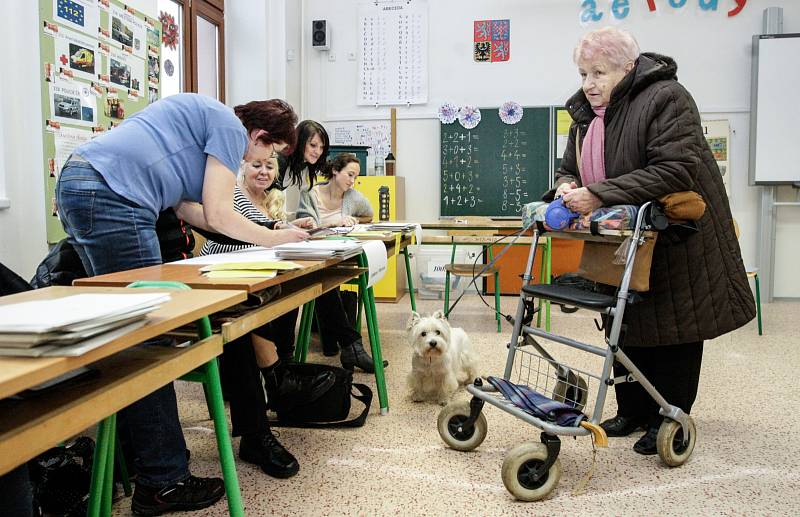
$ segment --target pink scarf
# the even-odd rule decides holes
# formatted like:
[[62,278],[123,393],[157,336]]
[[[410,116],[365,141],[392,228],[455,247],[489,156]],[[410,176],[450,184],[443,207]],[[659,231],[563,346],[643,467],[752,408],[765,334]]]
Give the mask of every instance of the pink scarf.
[[591,122],[583,142],[581,156],[580,171],[582,186],[587,186],[606,179],[604,159],[604,149],[605,131],[604,118],[606,107],[592,108],[597,116]]

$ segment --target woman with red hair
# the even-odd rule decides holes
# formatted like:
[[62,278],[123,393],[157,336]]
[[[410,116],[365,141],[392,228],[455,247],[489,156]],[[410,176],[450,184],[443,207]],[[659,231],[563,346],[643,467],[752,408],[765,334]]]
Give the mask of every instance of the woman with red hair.
[[[295,142],[296,113],[282,100],[254,101],[231,109],[214,99],[196,94],[177,94],[154,103],[110,131],[78,147],[63,167],[56,186],[56,198],[62,225],[90,276],[161,264],[162,258],[156,231],[158,213],[172,206],[180,217],[195,227],[224,234],[235,239],[263,246],[299,241],[309,237],[305,231],[293,228],[274,230],[255,224],[233,209],[233,194],[240,160],[267,160]],[[169,384],[123,410],[119,419],[129,438],[137,482],[132,504],[134,514],[152,515],[179,510],[197,510],[212,505],[225,494],[222,480],[215,478],[199,478],[189,475],[186,447],[180,424],[173,385]]]

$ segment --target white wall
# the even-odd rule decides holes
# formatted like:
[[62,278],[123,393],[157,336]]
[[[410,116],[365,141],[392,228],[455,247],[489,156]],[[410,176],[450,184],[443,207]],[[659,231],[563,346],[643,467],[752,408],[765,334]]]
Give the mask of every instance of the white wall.
[[[578,20],[580,2],[561,0],[429,0],[429,103],[425,105],[399,108],[397,170],[407,183],[406,213],[423,220],[439,217],[439,124],[433,115],[440,104],[446,101],[494,106],[511,99],[526,105],[561,104],[580,86],[570,53],[582,33],[607,23],[583,25]],[[734,0],[719,0],[719,12],[701,12],[697,0],[689,0],[681,10],[672,9],[665,0],[657,0],[658,12],[648,12],[644,1],[630,2],[631,13],[624,21],[613,24],[633,32],[644,51],[656,51],[676,58],[679,78],[692,93],[705,119],[728,118],[731,125],[731,205],[742,231],[741,245],[746,264],[757,265],[756,235],[759,189],[748,185],[750,77],[751,36],[761,32],[763,9],[776,5],[784,9],[784,32],[800,32],[800,2],[793,0],[749,0],[742,13],[730,18],[724,13],[735,4]],[[334,33],[330,53],[307,49],[302,58],[304,85],[307,90],[302,108],[306,117],[324,121],[387,118],[388,109],[356,106],[357,63],[346,60],[347,53],[359,50],[356,37],[359,0],[303,0],[302,39],[308,40],[311,19],[327,19]],[[800,209],[789,207],[779,208],[776,251],[775,297],[800,297],[800,274],[793,266],[800,249],[800,240],[794,238],[800,230]],[[511,59],[508,63],[480,64],[472,62],[472,24],[473,20],[511,18]],[[598,0],[598,5],[607,8],[610,1]]]

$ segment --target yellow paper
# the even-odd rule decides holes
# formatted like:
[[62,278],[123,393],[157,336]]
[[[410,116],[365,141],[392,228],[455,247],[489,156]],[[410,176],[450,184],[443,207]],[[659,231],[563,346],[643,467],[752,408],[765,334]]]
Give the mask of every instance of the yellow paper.
[[264,270],[236,269],[231,269],[227,270],[218,270],[206,272],[205,276],[209,278],[216,279],[248,278],[263,278],[267,279],[275,277],[278,271],[274,270]]
[[390,236],[392,232],[374,231],[353,231],[348,234],[348,236],[353,237],[383,237]]
[[569,113],[566,109],[559,109],[556,113],[556,135],[568,135],[571,124],[572,123],[572,119]]
[[251,262],[236,262],[207,265],[199,270],[203,272],[215,271],[236,270],[242,271],[247,270],[288,270],[301,268],[301,266],[293,262],[287,261],[255,261]]

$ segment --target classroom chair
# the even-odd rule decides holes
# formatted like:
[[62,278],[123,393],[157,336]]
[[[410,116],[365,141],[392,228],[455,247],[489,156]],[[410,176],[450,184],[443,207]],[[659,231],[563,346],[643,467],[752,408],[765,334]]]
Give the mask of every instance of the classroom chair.
[[[244,516],[243,506],[223,400],[217,359],[214,358],[203,366],[181,377],[180,380],[202,383],[210,415],[213,419],[230,516]],[[113,479],[113,468],[115,457],[115,449],[118,445],[116,429],[116,413],[98,423],[97,438],[90,485],[90,494],[87,516],[111,515]],[[187,290],[191,288],[182,283],[166,281],[138,281],[126,286],[133,288],[165,288]],[[200,341],[212,335],[209,318],[206,316],[196,321]],[[128,483],[124,461],[120,454],[118,460],[127,494],[130,489]]]
[[[359,305],[355,328],[360,332],[362,307],[367,320],[367,327],[373,361],[381,415],[388,414],[389,406],[381,348],[378,322],[373,288],[367,286],[367,271],[358,276],[358,278],[346,283],[357,285]],[[315,300],[311,300],[303,306],[294,358],[296,362],[306,362],[314,311]],[[358,268],[368,268],[366,253],[362,253],[358,258]]]
[[[745,270],[748,279],[753,279],[755,288],[755,297],[757,312],[757,318],[758,334],[762,336],[762,322],[760,296],[760,286],[758,272],[758,268],[750,267],[745,263]],[[736,237],[739,239],[740,234],[740,230],[737,222],[734,217],[733,222]]]
[[[497,324],[497,333],[501,332],[499,280],[499,268],[496,264],[485,269],[481,260],[478,264],[468,263],[454,263],[457,245],[456,236],[494,236],[495,230],[451,230],[447,233],[452,237],[451,260],[445,267],[444,315],[449,318],[451,275],[461,277],[469,281],[478,274],[484,278],[493,275],[495,284],[495,317]],[[465,218],[467,224],[472,225],[483,223],[491,224],[491,218],[480,216],[469,216]],[[492,246],[482,245],[483,252],[489,262],[493,259]],[[479,289],[476,282],[475,289]]]

